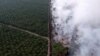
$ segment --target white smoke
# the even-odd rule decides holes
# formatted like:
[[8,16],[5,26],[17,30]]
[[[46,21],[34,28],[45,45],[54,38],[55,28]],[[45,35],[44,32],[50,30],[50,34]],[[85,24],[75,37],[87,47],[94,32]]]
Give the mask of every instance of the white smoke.
[[51,6],[53,7],[51,7],[53,22],[52,20],[52,24],[54,28],[52,33],[53,33],[55,41],[60,42],[66,47],[67,46],[72,47],[70,46],[75,47],[75,45],[78,45],[78,48],[72,52],[75,52],[71,55],[74,56],[100,56],[99,52],[100,54],[100,10],[99,12],[100,8],[100,0],[51,0]]

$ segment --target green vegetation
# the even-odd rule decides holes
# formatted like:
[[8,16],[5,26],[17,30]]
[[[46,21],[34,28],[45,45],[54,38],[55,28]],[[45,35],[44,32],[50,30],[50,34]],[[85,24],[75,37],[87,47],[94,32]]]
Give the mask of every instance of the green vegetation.
[[47,54],[47,40],[46,40],[42,38],[30,35],[26,33],[15,30],[11,28],[6,27],[8,26],[0,25],[0,56],[46,56]]
[[68,50],[61,45],[62,44],[57,43],[53,43],[53,47],[52,52],[53,56],[59,56],[59,54],[63,54],[64,55],[67,51],[65,50]]
[[7,23],[5,24],[10,24],[23,28],[37,33],[41,35],[47,36],[47,31],[48,27],[47,29],[47,24],[48,20],[47,22],[48,18],[48,0],[0,0],[0,22]]
[[[40,37],[35,36],[22,31],[20,31],[16,29],[11,28],[7,26],[8,24],[25,30],[30,31],[34,33],[36,33],[43,36],[47,36],[48,27],[47,29],[48,23],[48,1],[50,0],[0,0],[0,23],[7,24],[5,25],[0,24],[0,56],[47,56],[47,40]],[[63,52],[63,47],[61,45],[57,44],[53,44],[53,56],[57,56],[57,53],[61,52],[62,50]]]

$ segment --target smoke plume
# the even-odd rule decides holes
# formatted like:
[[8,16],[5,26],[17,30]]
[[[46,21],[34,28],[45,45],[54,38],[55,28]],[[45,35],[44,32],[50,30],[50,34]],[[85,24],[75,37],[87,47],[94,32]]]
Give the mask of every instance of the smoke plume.
[[100,0],[51,0],[51,5],[52,17],[53,21],[52,19],[53,32],[52,33],[55,41],[58,42],[63,43],[61,44],[65,47],[70,47],[72,52],[71,56],[100,56]]

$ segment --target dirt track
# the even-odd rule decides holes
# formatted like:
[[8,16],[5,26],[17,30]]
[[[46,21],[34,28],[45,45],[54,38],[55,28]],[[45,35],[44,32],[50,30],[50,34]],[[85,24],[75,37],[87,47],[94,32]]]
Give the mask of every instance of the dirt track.
[[9,24],[1,23],[0,24],[5,25],[10,28],[14,29],[25,32],[32,35],[43,38],[48,40],[48,37],[42,36],[36,33],[23,29]]

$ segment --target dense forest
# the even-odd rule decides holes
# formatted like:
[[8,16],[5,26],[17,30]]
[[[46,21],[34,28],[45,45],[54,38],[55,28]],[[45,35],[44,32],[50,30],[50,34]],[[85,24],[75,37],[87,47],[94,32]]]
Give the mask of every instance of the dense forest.
[[[46,38],[48,38],[47,34],[48,30],[48,0],[0,0],[0,56],[47,56],[47,48],[48,42]],[[62,50],[61,46],[58,44],[53,44],[53,53],[52,51],[53,56],[56,56],[58,52]]]

